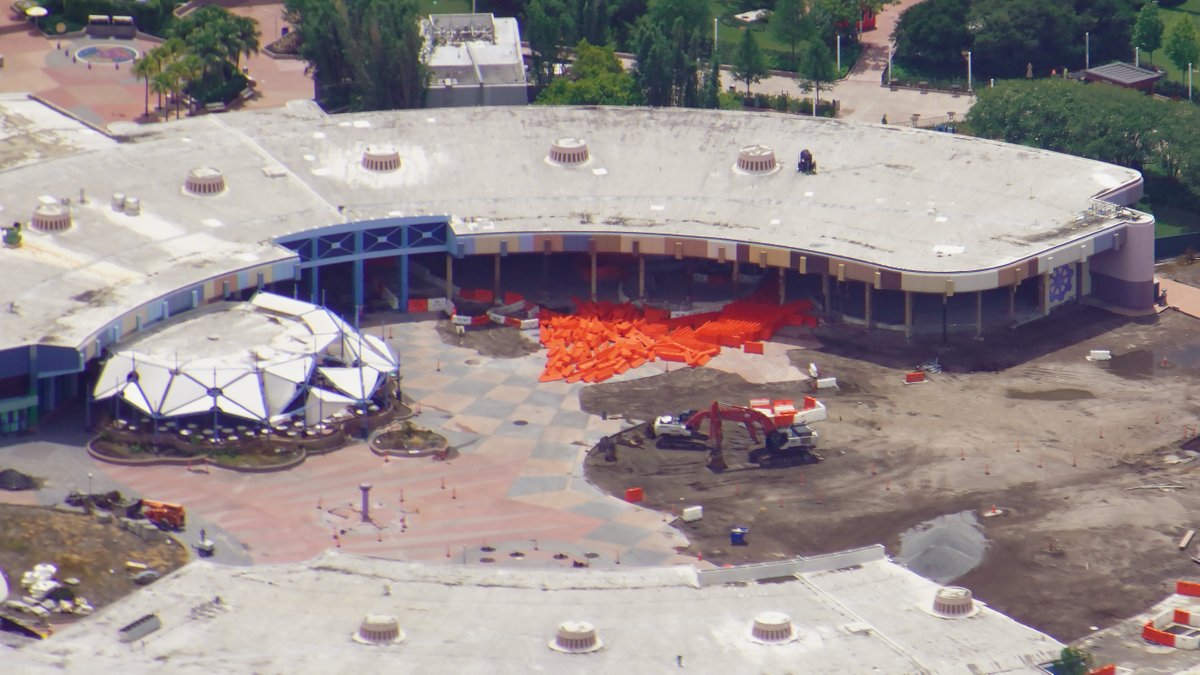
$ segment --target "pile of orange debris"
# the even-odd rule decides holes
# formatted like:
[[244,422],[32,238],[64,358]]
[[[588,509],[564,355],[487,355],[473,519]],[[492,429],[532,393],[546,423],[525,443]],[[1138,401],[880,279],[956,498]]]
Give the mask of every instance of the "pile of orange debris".
[[648,306],[641,308],[629,303],[593,302],[575,298],[575,314],[558,314],[542,309],[539,315],[540,342],[548,349],[547,365],[539,381],[599,382],[657,359],[680,362],[692,367],[703,366],[724,347],[739,348],[748,353],[762,353],[762,341],[770,339],[779,328],[791,325],[817,326],[811,302],[802,300],[783,305],[773,304],[756,295],[736,300],[715,311],[672,317],[669,311]]

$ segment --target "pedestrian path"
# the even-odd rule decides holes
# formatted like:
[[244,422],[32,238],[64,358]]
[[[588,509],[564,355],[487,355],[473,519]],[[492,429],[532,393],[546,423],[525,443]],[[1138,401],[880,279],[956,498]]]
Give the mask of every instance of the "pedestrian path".
[[[306,560],[331,547],[397,559],[504,565],[650,565],[697,562],[694,556],[676,554],[689,542],[660,515],[599,492],[583,478],[585,453],[602,437],[620,429],[628,422],[602,419],[579,410],[578,393],[585,384],[538,383],[545,355],[499,360],[442,341],[432,321],[398,324],[380,329],[401,355],[402,390],[421,411],[414,422],[444,434],[456,450],[447,462],[424,458],[383,460],[361,443],[308,461],[292,470],[262,474],[245,474],[213,468],[205,472],[179,467],[124,467],[95,462],[83,452],[81,433],[56,443],[36,438],[0,448],[0,464],[50,478],[41,503],[55,503],[72,487],[84,489],[92,472],[93,490],[112,489],[185,505],[190,520],[182,539],[193,541],[202,526],[217,545],[217,561],[246,564]],[[368,523],[362,519],[360,484],[370,483]]]

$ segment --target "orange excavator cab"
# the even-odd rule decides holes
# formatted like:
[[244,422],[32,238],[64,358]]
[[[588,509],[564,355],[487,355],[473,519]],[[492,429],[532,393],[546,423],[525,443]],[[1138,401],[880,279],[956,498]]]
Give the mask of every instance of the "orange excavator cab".
[[167,529],[182,529],[186,523],[186,510],[180,505],[153,500],[143,499],[141,503],[141,510],[143,517],[161,527]]

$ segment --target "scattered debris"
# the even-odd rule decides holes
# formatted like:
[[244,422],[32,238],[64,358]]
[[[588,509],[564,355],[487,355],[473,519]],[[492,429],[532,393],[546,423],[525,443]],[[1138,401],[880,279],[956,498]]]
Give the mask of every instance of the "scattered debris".
[[1186,489],[1185,485],[1162,483],[1164,484],[1155,484],[1129,487],[1123,489],[1126,491],[1146,489],[1155,489],[1164,492],[1172,490],[1179,490]]
[[1091,350],[1085,358],[1089,361],[1097,362],[1102,361],[1111,361],[1112,357],[1110,350]]
[[936,357],[923,363],[917,369],[928,374],[939,374],[943,372],[943,368],[938,357]]

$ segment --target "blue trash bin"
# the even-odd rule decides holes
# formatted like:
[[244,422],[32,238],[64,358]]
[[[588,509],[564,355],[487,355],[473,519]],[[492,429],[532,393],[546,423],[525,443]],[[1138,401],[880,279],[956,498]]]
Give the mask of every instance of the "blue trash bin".
[[731,545],[738,546],[746,545],[745,537],[750,528],[737,526],[731,529],[730,532],[730,541]]

